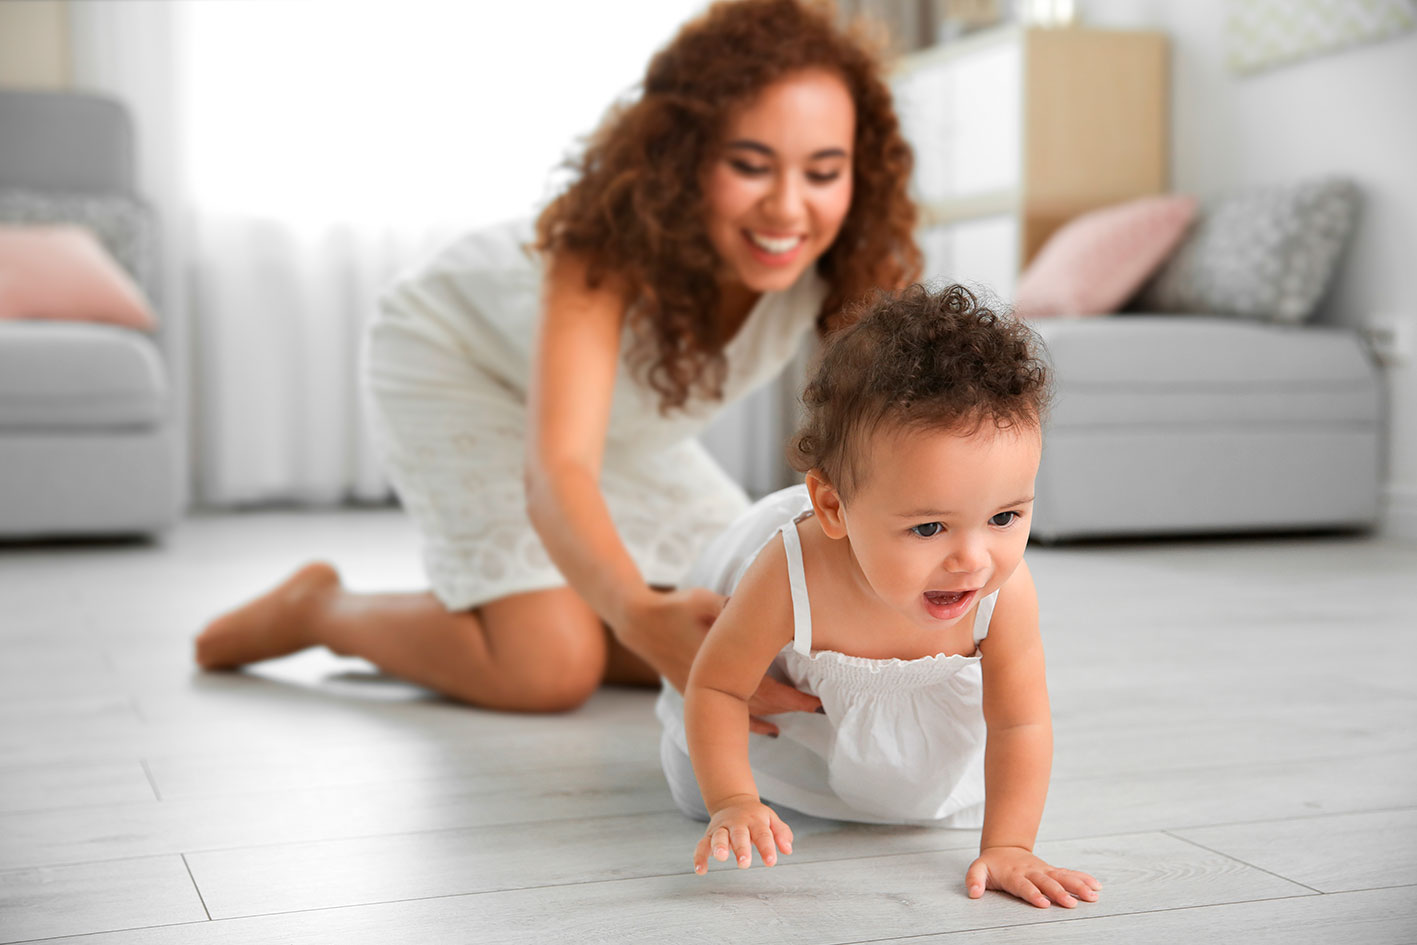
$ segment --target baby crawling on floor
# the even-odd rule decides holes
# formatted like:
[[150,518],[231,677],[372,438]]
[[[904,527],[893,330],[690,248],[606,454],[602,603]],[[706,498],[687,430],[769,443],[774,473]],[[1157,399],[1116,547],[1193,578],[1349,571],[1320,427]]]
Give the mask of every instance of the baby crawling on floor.
[[[685,582],[732,596],[699,650],[683,696],[666,684],[658,702],[663,766],[677,805],[709,823],[693,854],[695,872],[705,873],[709,856],[748,867],[755,846],[766,866],[792,851],[792,832],[767,801],[814,816],[854,821],[982,828],[980,851],[964,878],[971,899],[998,888],[1039,907],[1096,900],[1101,885],[1088,874],[1052,866],[1032,853],[1048,789],[1052,735],[1035,590],[1025,561],[1049,377],[1028,327],[991,311],[960,285],[934,292],[916,286],[897,296],[880,296],[853,325],[833,335],[804,397],[808,417],[793,443],[793,461],[806,483],[762,499],[706,549]],[[821,714],[787,713],[771,717],[778,735],[749,734],[749,701],[766,673],[822,700]]]

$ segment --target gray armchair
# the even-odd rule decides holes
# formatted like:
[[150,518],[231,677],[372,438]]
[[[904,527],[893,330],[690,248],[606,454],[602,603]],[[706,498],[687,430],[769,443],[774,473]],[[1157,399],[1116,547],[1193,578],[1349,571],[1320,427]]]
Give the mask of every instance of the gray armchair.
[[0,539],[151,534],[174,524],[185,502],[185,451],[173,383],[180,333],[158,298],[152,215],[135,193],[133,132],[127,111],[117,101],[86,94],[0,90],[0,223],[77,223],[88,225],[145,290],[157,309],[160,328],[153,336],[114,326],[82,322],[0,321]]

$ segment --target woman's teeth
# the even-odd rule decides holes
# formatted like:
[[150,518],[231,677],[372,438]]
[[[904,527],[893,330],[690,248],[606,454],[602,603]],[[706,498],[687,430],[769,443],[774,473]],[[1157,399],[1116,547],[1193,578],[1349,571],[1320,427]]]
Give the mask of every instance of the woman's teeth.
[[796,247],[802,240],[802,236],[768,237],[748,230],[749,239],[758,247],[771,254],[780,254],[785,253]]

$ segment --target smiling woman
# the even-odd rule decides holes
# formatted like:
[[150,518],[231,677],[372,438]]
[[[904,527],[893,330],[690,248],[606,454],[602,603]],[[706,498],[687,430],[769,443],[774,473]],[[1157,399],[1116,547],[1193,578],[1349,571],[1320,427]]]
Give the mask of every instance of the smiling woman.
[[[365,377],[385,460],[403,503],[422,531],[431,594],[357,595],[345,591],[331,565],[311,563],[268,594],[213,622],[197,641],[197,660],[207,668],[231,667],[321,644],[473,704],[531,711],[562,710],[583,702],[605,680],[683,687],[706,626],[723,606],[719,594],[681,584],[698,551],[747,506],[745,493],[714,464],[694,437],[722,406],[771,379],[796,351],[803,335],[848,321],[848,305],[876,288],[897,288],[918,274],[914,208],[905,191],[912,157],[899,131],[881,65],[858,34],[840,27],[829,9],[797,0],[719,2],[687,25],[651,60],[638,97],[613,109],[570,168],[572,180],[535,221],[481,229],[463,237],[389,289],[368,339]],[[814,699],[765,679],[758,714],[815,707]],[[421,151],[408,154],[408,173],[417,174]]]

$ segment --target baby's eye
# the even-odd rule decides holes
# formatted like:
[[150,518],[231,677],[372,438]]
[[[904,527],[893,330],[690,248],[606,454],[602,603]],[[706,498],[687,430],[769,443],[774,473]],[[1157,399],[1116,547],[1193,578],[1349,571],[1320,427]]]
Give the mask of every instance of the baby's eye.
[[932,537],[942,531],[943,527],[941,523],[937,522],[933,522],[914,526],[910,530],[919,537],[926,538]]
[[1011,524],[1018,518],[1020,513],[1013,511],[1005,511],[997,514],[989,520],[990,524],[999,527],[1005,527]]

